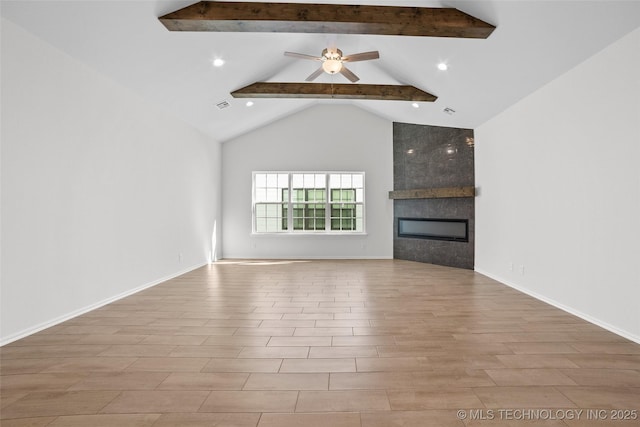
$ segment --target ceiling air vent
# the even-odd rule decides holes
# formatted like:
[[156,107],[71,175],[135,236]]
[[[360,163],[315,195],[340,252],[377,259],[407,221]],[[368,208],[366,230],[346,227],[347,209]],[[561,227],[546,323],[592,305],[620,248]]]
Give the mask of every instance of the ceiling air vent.
[[228,107],[230,107],[230,105],[228,101],[224,100],[216,104],[217,108],[221,110],[224,109]]

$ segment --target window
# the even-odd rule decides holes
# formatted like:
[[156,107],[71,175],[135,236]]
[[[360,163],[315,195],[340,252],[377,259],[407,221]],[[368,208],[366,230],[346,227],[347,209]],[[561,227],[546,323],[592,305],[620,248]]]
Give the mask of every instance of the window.
[[253,172],[253,232],[258,233],[320,233],[324,232],[335,233],[364,233],[364,172]]

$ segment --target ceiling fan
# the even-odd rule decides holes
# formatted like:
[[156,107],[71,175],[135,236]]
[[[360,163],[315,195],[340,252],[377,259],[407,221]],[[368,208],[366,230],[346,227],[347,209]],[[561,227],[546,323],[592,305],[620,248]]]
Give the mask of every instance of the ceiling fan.
[[324,72],[332,75],[338,73],[342,75],[352,82],[358,81],[359,77],[346,67],[343,63],[371,60],[379,58],[379,52],[375,51],[365,52],[344,56],[341,50],[336,48],[325,48],[319,57],[310,55],[292,52],[284,52],[284,55],[296,58],[318,61],[322,61],[322,65],[304,80],[309,81],[313,81]]

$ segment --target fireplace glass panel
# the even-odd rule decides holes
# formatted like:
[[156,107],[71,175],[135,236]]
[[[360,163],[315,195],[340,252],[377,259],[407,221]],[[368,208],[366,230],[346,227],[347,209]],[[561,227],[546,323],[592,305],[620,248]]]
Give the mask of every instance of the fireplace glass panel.
[[441,240],[468,242],[468,220],[462,219],[437,219],[415,218],[398,218],[398,237],[419,238]]

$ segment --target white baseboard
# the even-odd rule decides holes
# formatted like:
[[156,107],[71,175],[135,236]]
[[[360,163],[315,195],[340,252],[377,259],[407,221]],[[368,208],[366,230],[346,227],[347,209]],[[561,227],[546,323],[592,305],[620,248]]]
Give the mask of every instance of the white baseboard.
[[225,257],[218,259],[222,261],[227,260],[263,260],[267,259],[272,260],[351,260],[370,260],[393,259],[393,256],[306,256],[302,257],[290,256],[285,257],[279,256],[269,256],[268,258],[262,257],[245,256],[241,257],[231,256]]
[[476,268],[475,271],[514,289],[553,306],[578,317],[586,321],[596,325],[611,332],[636,343],[640,344],[640,337],[632,333],[609,324],[608,323],[561,303],[513,283],[503,278],[481,270]]
[[0,347],[43,330],[101,307],[108,304],[139,292],[146,289],[194,270],[208,264],[208,262],[204,262],[189,267],[165,277],[147,283],[109,298],[79,309],[58,317],[28,328],[21,331],[2,338],[0,341]]

